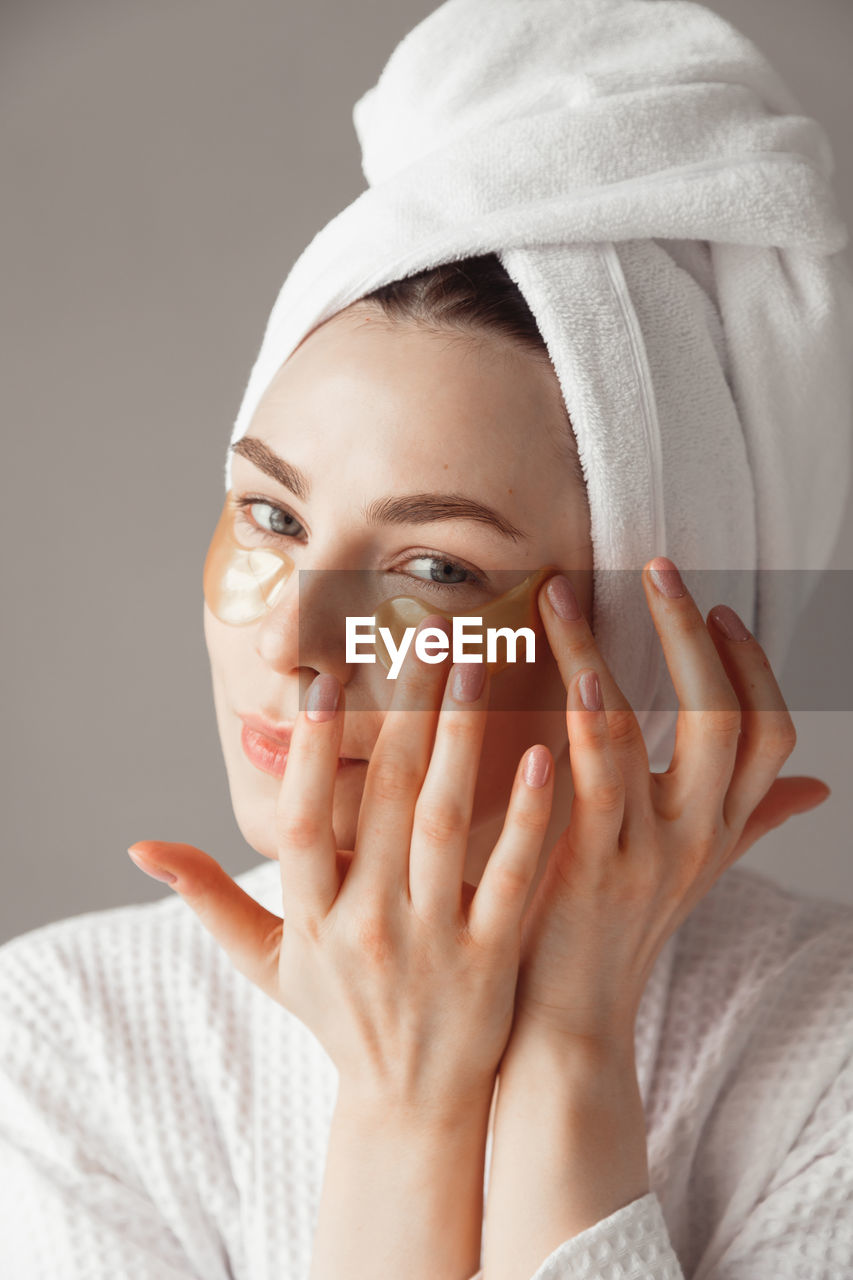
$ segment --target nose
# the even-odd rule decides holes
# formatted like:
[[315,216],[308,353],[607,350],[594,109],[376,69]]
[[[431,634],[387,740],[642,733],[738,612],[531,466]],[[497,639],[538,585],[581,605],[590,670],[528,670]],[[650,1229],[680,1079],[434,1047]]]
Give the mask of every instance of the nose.
[[257,624],[256,651],[280,675],[302,670],[311,677],[320,671],[333,673],[344,685],[352,677],[352,666],[346,662],[346,640],[345,621],[347,615],[367,615],[369,607],[365,605],[366,593],[358,588],[364,571],[331,569],[298,569],[283,583],[273,605],[269,606]]

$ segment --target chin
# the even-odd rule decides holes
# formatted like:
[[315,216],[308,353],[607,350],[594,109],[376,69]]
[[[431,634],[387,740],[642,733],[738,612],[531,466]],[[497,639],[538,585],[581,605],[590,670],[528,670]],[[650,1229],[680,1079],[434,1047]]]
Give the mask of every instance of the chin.
[[[279,780],[271,776],[267,778],[253,770],[261,785],[247,786],[245,780],[230,778],[232,807],[239,830],[249,846],[262,856],[274,860],[278,860],[278,843],[276,833],[276,807],[280,785]],[[338,783],[334,797],[332,820],[337,849],[352,850],[354,846],[363,785],[359,787]]]

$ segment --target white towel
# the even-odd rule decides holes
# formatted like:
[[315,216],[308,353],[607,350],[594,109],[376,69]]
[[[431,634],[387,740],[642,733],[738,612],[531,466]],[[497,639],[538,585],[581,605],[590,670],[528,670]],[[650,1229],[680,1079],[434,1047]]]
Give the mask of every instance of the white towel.
[[311,329],[377,286],[440,263],[495,251],[525,296],[547,344],[572,422],[588,491],[594,563],[592,624],[602,655],[640,718],[653,768],[668,765],[678,706],[638,573],[652,555],[671,556],[703,611],[722,601],[741,613],[780,676],[796,622],[836,544],[849,487],[853,417],[853,280],[841,253],[848,239],[830,184],[834,161],[827,140],[753,44],[719,16],[688,0],[448,0],[405,37],[353,112],[368,188],[319,232],[291,268],[272,310],[230,439],[240,438],[277,369]]

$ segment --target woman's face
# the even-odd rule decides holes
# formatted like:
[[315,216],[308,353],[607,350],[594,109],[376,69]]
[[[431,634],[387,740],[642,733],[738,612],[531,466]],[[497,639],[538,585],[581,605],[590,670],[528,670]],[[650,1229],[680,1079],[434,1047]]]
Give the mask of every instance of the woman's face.
[[[385,596],[414,595],[438,612],[474,612],[543,565],[557,565],[571,577],[587,618],[591,616],[592,549],[586,492],[558,445],[568,432],[556,377],[549,363],[499,337],[433,332],[409,322],[390,322],[376,307],[355,304],[312,332],[279,369],[232,458],[232,495],[254,499],[242,518],[268,531],[257,543],[286,551],[297,570],[375,570],[364,578]],[[224,624],[204,605],[204,629],[211,666],[215,707],[235,816],[244,838],[259,854],[276,859],[275,806],[282,780],[251,762],[242,747],[243,714],[294,723],[308,685],[318,672],[333,672],[344,686],[345,712],[341,754],[364,761],[338,771],[333,816],[338,848],[352,851],[367,766],[395,688],[382,663],[347,663],[344,627],[321,624],[323,585],[348,575],[292,574],[272,607],[252,623]],[[567,820],[572,795],[567,752],[564,687],[541,624],[535,664],[518,661],[493,674],[491,703],[506,709],[489,709],[464,877],[476,885],[501,829],[515,772],[525,748],[540,741],[550,747],[556,763],[554,806],[542,858]],[[255,441],[303,475],[307,492],[300,497],[257,465],[261,458]],[[365,511],[374,502],[433,494],[421,512],[404,505],[392,522],[368,521]],[[514,538],[487,521],[442,504],[438,494],[489,506],[518,532]],[[372,614],[372,602],[346,612]],[[444,579],[433,592],[423,586]]]

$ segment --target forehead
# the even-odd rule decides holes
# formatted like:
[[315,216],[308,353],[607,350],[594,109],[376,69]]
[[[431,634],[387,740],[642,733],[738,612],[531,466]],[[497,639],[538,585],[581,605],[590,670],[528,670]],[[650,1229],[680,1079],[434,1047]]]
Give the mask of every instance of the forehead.
[[[246,434],[260,440],[305,479],[298,491],[321,520],[320,511],[347,511],[350,520],[397,497],[428,499],[443,534],[464,535],[465,545],[455,544],[459,554],[509,556],[514,545],[528,563],[562,562],[590,546],[590,526],[586,490],[573,465],[570,430],[557,380],[550,363],[503,340],[474,339],[461,332],[436,332],[411,323],[390,321],[371,308],[371,314],[343,313],[310,334],[281,367],[261,401]],[[475,517],[464,519],[458,498],[482,504],[525,536],[511,543]],[[252,462],[234,455],[235,474],[251,475]]]
[[551,364],[499,335],[473,334],[457,329],[437,330],[408,321],[390,320],[373,305],[347,309],[308,335],[277,372],[256,410],[250,430],[274,446],[291,438],[297,426],[346,447],[348,456],[362,449],[402,446],[424,452],[439,446],[447,450],[444,461],[479,455],[512,470],[537,460],[551,468],[555,461],[555,444],[564,446],[571,436],[559,386]]

